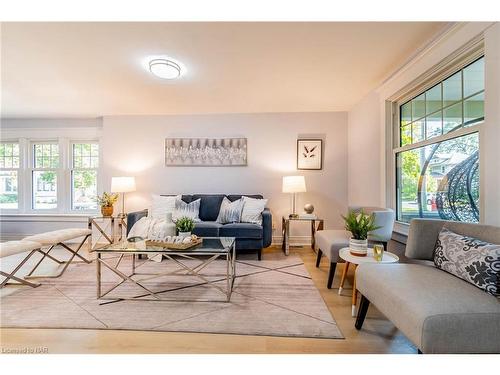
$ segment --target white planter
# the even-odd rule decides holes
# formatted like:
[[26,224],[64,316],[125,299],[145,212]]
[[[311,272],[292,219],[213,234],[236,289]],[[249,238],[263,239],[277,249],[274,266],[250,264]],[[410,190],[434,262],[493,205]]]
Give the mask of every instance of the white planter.
[[367,254],[368,244],[368,240],[359,240],[351,238],[349,242],[350,253],[353,255],[358,256],[366,256]]
[[191,232],[179,232],[179,236],[183,238],[188,237],[192,236],[191,235]]

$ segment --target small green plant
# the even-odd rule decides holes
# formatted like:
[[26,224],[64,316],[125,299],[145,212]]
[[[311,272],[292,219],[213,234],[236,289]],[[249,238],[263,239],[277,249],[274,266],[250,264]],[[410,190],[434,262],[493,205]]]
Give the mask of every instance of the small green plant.
[[177,228],[179,232],[191,232],[194,228],[194,220],[188,217],[180,217],[176,222],[176,228]]
[[117,193],[108,193],[104,192],[102,196],[97,196],[97,200],[98,204],[102,207],[110,207],[114,205],[117,201],[119,196]]
[[375,218],[373,213],[369,215],[365,214],[362,210],[360,212],[350,211],[348,212],[347,216],[341,215],[345,222],[345,229],[352,233],[353,239],[360,240],[366,240],[369,232],[382,228],[379,226],[375,226]]

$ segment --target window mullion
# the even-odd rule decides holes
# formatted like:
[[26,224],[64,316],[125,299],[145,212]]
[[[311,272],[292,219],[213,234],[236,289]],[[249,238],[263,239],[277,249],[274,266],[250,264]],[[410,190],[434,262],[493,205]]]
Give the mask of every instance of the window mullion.
[[426,140],[420,142],[399,147],[393,149],[394,154],[401,152],[407,151],[438,143],[465,135],[473,133],[478,132],[481,124],[477,124],[472,126],[464,128],[459,129],[453,132],[448,133]]

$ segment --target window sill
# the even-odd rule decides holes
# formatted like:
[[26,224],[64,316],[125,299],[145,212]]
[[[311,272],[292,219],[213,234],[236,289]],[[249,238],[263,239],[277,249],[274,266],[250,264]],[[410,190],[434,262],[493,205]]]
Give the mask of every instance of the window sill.
[[88,217],[92,216],[97,214],[97,211],[93,213],[85,213],[72,214],[64,213],[0,213],[0,222],[69,222],[87,222]]

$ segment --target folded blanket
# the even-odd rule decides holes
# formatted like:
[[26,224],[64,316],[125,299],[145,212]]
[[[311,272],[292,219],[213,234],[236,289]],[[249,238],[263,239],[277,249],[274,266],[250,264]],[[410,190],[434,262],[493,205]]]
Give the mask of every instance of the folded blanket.
[[[145,239],[159,239],[164,238],[167,236],[175,235],[175,233],[171,233],[173,227],[167,223],[166,219],[162,218],[144,217],[136,222],[130,230],[127,238],[129,239],[133,237],[141,237]],[[161,262],[162,258],[162,255],[158,253],[148,254],[148,259],[152,260],[156,262]]]

